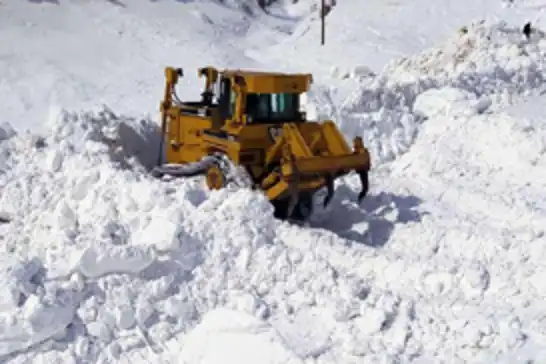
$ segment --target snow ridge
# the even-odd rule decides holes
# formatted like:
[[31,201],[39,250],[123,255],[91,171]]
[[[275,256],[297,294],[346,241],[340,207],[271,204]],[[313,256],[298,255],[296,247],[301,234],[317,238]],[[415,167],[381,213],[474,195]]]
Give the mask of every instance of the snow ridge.
[[425,51],[411,58],[394,60],[378,74],[363,79],[360,86],[339,106],[333,105],[329,90],[317,87],[310,94],[310,107],[315,109],[319,118],[332,118],[337,121],[342,131],[349,138],[360,135],[370,147],[375,166],[392,161],[410,148],[425,117],[414,108],[417,97],[428,90],[449,87],[471,94],[478,112],[484,112],[489,108],[494,109],[503,104],[510,104],[517,95],[527,95],[534,90],[541,90],[544,86],[546,39],[542,31],[536,30],[527,41],[519,29],[504,22],[490,22],[480,21],[460,30],[455,36],[436,47]]
[[[81,360],[92,358],[108,363],[125,360],[122,353],[147,349],[162,352],[162,343],[178,333],[186,332],[198,322],[203,314],[217,307],[230,308],[286,326],[284,315],[295,315],[317,305],[318,314],[332,316],[329,333],[299,348],[301,359],[327,349],[331,340],[349,340],[351,327],[334,331],[332,322],[349,320],[360,310],[367,295],[381,295],[351,273],[332,268],[322,255],[303,251],[300,246],[288,246],[296,235],[302,245],[315,243],[317,238],[340,247],[342,255],[356,259],[359,253],[351,252],[344,240],[329,232],[306,236],[305,230],[273,219],[272,207],[264,195],[248,190],[205,191],[201,177],[185,181],[159,181],[144,173],[155,156],[146,154],[156,149],[157,126],[151,122],[114,115],[109,109],[79,114],[62,110],[53,113],[49,123],[50,133],[43,137],[18,133],[0,144],[8,157],[0,205],[11,217],[2,239],[2,255],[11,258],[4,261],[4,278],[12,287],[0,315],[0,354],[6,358],[19,353],[18,358],[32,358],[32,352],[24,354],[25,350],[45,342],[39,350],[60,349]],[[334,350],[331,355],[343,355]]]

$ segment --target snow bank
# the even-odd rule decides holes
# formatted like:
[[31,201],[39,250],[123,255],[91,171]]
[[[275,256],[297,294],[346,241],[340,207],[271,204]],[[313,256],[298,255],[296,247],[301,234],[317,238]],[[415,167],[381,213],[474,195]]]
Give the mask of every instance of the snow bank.
[[[546,121],[542,116],[529,113],[515,117],[505,111],[481,115],[476,107],[476,99],[461,92],[456,102],[451,103],[449,108],[442,109],[444,103],[434,102],[446,94],[446,100],[455,94],[450,87],[422,93],[415,104],[431,119],[421,130],[418,142],[414,147],[415,151],[411,156],[411,165],[430,175],[442,174],[450,176],[454,173],[449,171],[453,165],[466,165],[469,169],[478,170],[485,175],[502,175],[505,179],[522,187],[544,177],[546,162]],[[441,148],[442,154],[431,154],[429,149],[436,147]],[[544,95],[536,98],[544,103]],[[539,184],[546,189],[546,183]],[[434,157],[442,158],[441,162]]]
[[[366,80],[340,105],[334,106],[331,90],[316,86],[309,95],[309,108],[320,118],[331,118],[336,121],[345,135],[349,138],[360,135],[369,147],[376,165],[390,161],[406,152],[410,147],[425,116],[421,109],[425,100],[437,108],[456,107],[458,97],[474,99],[475,109],[482,112],[510,102],[518,95],[525,95],[543,86],[546,66],[543,55],[546,51],[546,39],[541,31],[536,31],[530,41],[525,40],[519,27],[514,27],[504,23],[479,22],[471,25],[444,42],[415,56],[391,61],[376,77]],[[432,96],[438,88],[445,88],[435,100]],[[428,97],[420,97],[420,103],[416,104],[417,97],[427,91]],[[447,96],[448,87],[453,95]]]
[[[2,232],[2,252],[7,256],[1,267],[5,273],[0,278],[4,282],[1,306],[5,315],[0,326],[0,356],[14,353],[51,338],[73,325],[76,312],[93,300],[90,282],[116,274],[136,275],[156,263],[158,251],[166,251],[170,243],[183,252],[184,242],[177,242],[179,232],[171,229],[169,237],[156,246],[157,241],[140,234],[155,222],[155,228],[163,228],[152,218],[166,215],[180,218],[180,210],[194,206],[186,197],[192,190],[192,181],[176,188],[171,185],[154,180],[145,173],[154,163],[158,146],[157,124],[147,121],[118,117],[106,108],[99,111],[80,114],[53,109],[48,123],[49,133],[44,136],[21,134],[13,136],[2,144],[6,159],[5,181],[0,198],[0,206],[10,215],[11,221]],[[85,321],[85,312],[76,322],[86,322],[89,334],[104,338],[109,331],[96,322]],[[122,309],[120,326],[127,327],[127,311],[145,321],[148,305],[128,310]],[[63,288],[75,276],[73,293],[59,301],[58,294],[49,293]],[[9,262],[22,256],[21,262],[14,266]]]
[[[433,115],[422,131],[411,157],[401,159],[399,166],[406,166],[404,174],[427,176],[443,175],[446,180],[454,179],[452,186],[453,191],[448,194],[452,200],[458,195],[461,200],[467,191],[480,191],[481,197],[471,194],[467,195],[468,202],[472,201],[473,209],[477,209],[481,202],[485,203],[480,209],[484,216],[495,216],[499,219],[508,217],[516,224],[526,225],[530,230],[531,236],[538,236],[542,230],[540,223],[546,221],[542,215],[546,208],[543,192],[546,188],[546,128],[546,119],[540,115],[533,112],[537,103],[542,104],[545,100],[544,96],[539,96],[532,102],[525,102],[517,108],[530,107],[525,113],[510,113],[511,107],[505,108],[502,112],[487,114],[479,114],[475,111],[473,103],[468,101],[466,111],[462,108],[443,115]],[[479,171],[479,177],[469,179],[461,177],[473,175]],[[502,201],[507,199],[512,200],[507,207]],[[439,151],[431,154],[431,148]],[[494,206],[494,213],[488,210]],[[446,126],[446,118],[450,122]]]
[[[506,106],[496,112],[480,113],[476,108],[475,99],[448,87],[421,94],[416,102],[429,119],[422,127],[411,151],[392,163],[390,179],[407,181],[403,184],[414,193],[425,197],[435,225],[434,232],[442,237],[421,240],[413,249],[428,250],[424,244],[431,243],[434,253],[426,260],[427,264],[439,267],[423,274],[421,289],[426,296],[446,297],[452,310],[449,316],[441,319],[449,323],[449,332],[444,333],[445,340],[456,340],[459,348],[454,356],[462,360],[480,363],[534,360],[544,360],[544,344],[536,345],[544,339],[542,324],[545,311],[538,302],[543,302],[546,294],[542,281],[546,271],[540,259],[546,252],[544,245],[546,218],[546,118],[536,113],[537,107],[546,101],[543,95],[514,106]],[[431,100],[442,100],[442,95],[457,101],[454,107],[440,109]],[[427,315],[427,304],[422,302],[415,315]],[[428,230],[424,226],[412,233],[420,237]]]
[[[0,197],[0,204],[12,217],[2,237],[2,252],[6,257],[4,296],[5,319],[0,326],[0,342],[1,354],[25,356],[24,350],[41,342],[44,348],[62,346],[77,358],[113,362],[130,352],[161,350],[162,344],[174,336],[190,331],[208,311],[220,307],[232,309],[264,320],[285,315],[298,315],[312,307],[319,307],[321,315],[331,322],[351,319],[348,308],[360,306],[363,281],[347,272],[335,271],[322,255],[305,253],[299,245],[290,246],[295,236],[303,239],[302,246],[320,240],[345,247],[344,240],[329,232],[322,232],[314,237],[303,237],[302,229],[274,219],[272,206],[263,194],[245,189],[206,190],[203,179],[160,181],[147,174],[157,148],[157,127],[155,123],[116,115],[107,108],[96,112],[78,113],[53,109],[48,125],[49,133],[42,135],[18,134],[3,143],[8,151],[8,177]],[[307,344],[308,349],[299,351],[297,356],[303,360],[330,349],[322,340],[320,345]],[[38,323],[47,321],[56,314],[60,315],[55,324],[40,326],[27,317],[31,303]],[[283,359],[291,350],[272,347]],[[345,248],[342,254],[353,260],[359,257]],[[18,269],[9,266],[16,257],[22,262]],[[348,333],[338,339],[347,340]]]
[[[0,197],[0,204],[5,212],[9,213],[13,221],[6,234],[6,243],[11,251],[27,255],[30,249],[41,256],[52,273],[62,275],[67,274],[66,267],[74,266],[84,248],[91,244],[126,244],[130,242],[130,226],[144,226],[146,221],[141,222],[143,210],[153,214],[153,208],[170,202],[168,194],[155,193],[157,189],[164,190],[169,187],[155,183],[143,173],[151,166],[158,150],[156,126],[146,121],[119,120],[105,109],[98,114],[80,115],[65,112],[53,113],[50,119],[50,134],[44,137],[28,134],[24,134],[6,141],[6,148],[11,148],[8,163],[12,165],[8,172],[10,177],[6,182]],[[163,200],[156,197],[164,194]]]

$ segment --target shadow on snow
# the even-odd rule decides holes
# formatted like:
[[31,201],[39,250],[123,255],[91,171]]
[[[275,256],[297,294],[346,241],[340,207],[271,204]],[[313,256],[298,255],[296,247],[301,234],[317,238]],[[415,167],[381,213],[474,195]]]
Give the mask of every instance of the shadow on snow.
[[352,201],[356,201],[356,193],[343,185],[336,189],[336,194],[339,198],[334,197],[330,205],[319,221],[310,221],[310,227],[322,228],[333,232],[343,238],[376,248],[383,247],[389,240],[397,225],[420,222],[422,218],[426,213],[417,209],[422,202],[421,198],[411,195],[399,195],[388,192],[381,192],[375,195],[368,195],[359,206]]

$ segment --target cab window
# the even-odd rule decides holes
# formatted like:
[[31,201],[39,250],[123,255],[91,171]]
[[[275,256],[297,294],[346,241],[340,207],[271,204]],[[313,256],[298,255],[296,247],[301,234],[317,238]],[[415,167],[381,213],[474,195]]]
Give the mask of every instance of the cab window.
[[299,94],[295,93],[260,94],[258,93],[249,93],[247,96],[247,113],[252,123],[262,123],[282,121],[293,121],[299,119]]

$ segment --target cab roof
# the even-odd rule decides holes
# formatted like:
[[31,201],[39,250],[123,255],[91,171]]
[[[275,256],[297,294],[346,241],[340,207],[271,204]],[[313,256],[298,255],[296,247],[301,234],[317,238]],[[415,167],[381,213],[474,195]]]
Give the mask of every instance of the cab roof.
[[302,93],[308,91],[311,83],[313,82],[312,75],[308,73],[288,73],[259,71],[255,71],[236,69],[227,69],[219,72],[221,76],[225,77],[240,76],[245,80],[247,92],[252,93]]

